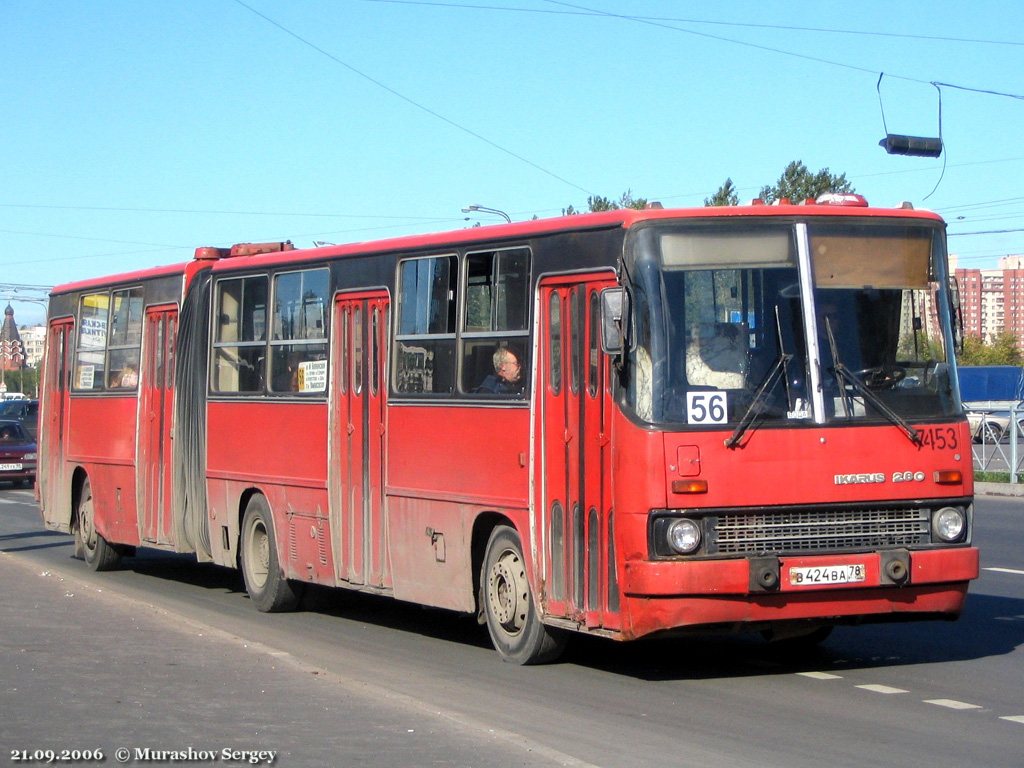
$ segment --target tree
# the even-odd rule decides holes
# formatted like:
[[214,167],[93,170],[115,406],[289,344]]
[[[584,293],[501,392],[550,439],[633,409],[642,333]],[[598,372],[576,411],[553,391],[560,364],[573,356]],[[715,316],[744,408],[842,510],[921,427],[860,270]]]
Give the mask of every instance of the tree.
[[796,203],[809,199],[815,199],[826,192],[845,193],[852,193],[854,189],[851,183],[846,179],[845,174],[833,175],[828,168],[824,168],[815,173],[811,173],[804,163],[798,160],[790,163],[774,185],[762,187],[758,198],[769,204],[784,198]]
[[[827,167],[813,173],[798,159],[788,164],[775,184],[762,187],[758,197],[768,205],[784,198],[796,204],[808,199],[816,199],[821,195],[829,192],[838,193],[854,193],[854,188],[844,174],[835,175]],[[597,212],[626,208],[645,209],[648,204],[647,198],[634,198],[628,189],[617,201],[595,194],[587,198],[587,212]],[[704,206],[733,206],[739,203],[738,193],[730,176],[712,196],[704,200]],[[582,212],[571,205],[561,211],[563,215],[574,215]]]
[[[628,189],[616,200],[597,195],[589,196],[587,200],[587,212],[600,212],[630,208],[641,210],[647,207],[649,201],[645,198],[634,198],[630,189]],[[576,215],[582,212],[571,205],[561,211],[564,216]]]
[[20,369],[10,370],[3,371],[2,379],[6,386],[8,391],[19,391],[31,397],[35,397],[38,391],[39,370],[35,368],[26,366]]
[[1016,337],[1011,332],[1003,331],[995,336],[993,340],[987,344],[978,336],[967,336],[964,340],[963,350],[958,357],[960,364],[965,365],[1009,365],[1018,366],[1022,364],[1022,354],[1017,346]]
[[946,359],[943,345],[940,339],[929,338],[920,331],[908,331],[899,341],[897,353],[897,360],[905,360],[934,361]]
[[738,196],[735,187],[731,178],[727,178],[714,195],[709,198],[705,198],[704,203],[705,206],[733,206],[738,205]]

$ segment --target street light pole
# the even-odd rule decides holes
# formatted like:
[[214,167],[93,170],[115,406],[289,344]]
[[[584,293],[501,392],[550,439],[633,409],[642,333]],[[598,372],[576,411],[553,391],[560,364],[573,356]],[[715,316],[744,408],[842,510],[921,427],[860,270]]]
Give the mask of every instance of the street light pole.
[[511,219],[508,214],[501,210],[477,204],[473,204],[461,209],[463,213],[478,212],[496,215],[503,217],[507,223],[511,223]]

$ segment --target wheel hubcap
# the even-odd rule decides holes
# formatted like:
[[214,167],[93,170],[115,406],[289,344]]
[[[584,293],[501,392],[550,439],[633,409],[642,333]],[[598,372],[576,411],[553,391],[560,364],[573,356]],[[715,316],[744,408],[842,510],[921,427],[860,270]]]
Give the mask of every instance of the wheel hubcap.
[[515,551],[505,550],[493,565],[488,575],[487,598],[491,612],[503,629],[511,635],[515,635],[521,632],[526,623],[529,604],[529,588],[522,559]]
[[250,574],[255,585],[262,586],[266,581],[269,570],[270,556],[269,537],[265,528],[260,523],[254,523],[250,532],[248,549],[250,568]]
[[96,544],[96,535],[93,518],[93,503],[91,493],[88,497],[83,499],[79,506],[79,524],[83,546],[90,551],[94,549]]

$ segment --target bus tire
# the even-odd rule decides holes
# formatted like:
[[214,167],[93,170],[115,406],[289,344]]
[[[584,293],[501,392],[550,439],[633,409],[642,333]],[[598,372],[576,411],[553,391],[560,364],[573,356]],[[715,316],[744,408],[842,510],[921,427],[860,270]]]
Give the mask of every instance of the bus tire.
[[84,560],[91,570],[99,572],[115,569],[119,564],[120,554],[118,549],[109,543],[95,529],[95,509],[90,480],[86,478],[81,487],[76,508],[75,521],[75,556]]
[[300,586],[285,578],[278,557],[272,516],[268,504],[262,495],[256,494],[249,500],[243,517],[240,546],[240,556],[245,586],[251,600],[260,612],[279,612],[295,610],[301,597]]
[[484,615],[492,643],[504,661],[521,665],[538,664],[554,661],[563,652],[565,636],[549,629],[540,620],[529,583],[520,537],[514,529],[508,526],[498,526],[492,531],[486,548],[481,576],[481,593]]

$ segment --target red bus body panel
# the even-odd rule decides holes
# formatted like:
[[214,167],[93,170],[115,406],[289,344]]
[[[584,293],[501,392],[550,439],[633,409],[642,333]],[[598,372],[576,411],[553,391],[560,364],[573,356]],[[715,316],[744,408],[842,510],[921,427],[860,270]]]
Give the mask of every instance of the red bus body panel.
[[474,521],[481,515],[498,513],[512,520],[519,530],[528,530],[528,472],[529,410],[522,408],[392,406],[388,412],[387,498],[389,545],[396,598],[468,611],[475,611],[471,550]]
[[[512,525],[523,542],[523,559],[539,614],[549,624],[624,639],[710,624],[734,627],[800,620],[830,622],[914,614],[954,616],[961,610],[968,582],[978,576],[978,550],[968,545],[910,549],[905,584],[889,584],[882,554],[865,547],[864,551],[778,556],[780,583],[774,591],[757,590],[750,557],[652,558],[649,526],[652,510],[734,511],[852,504],[921,503],[956,498],[966,508],[973,493],[970,434],[963,417],[915,426],[925,438],[920,445],[897,427],[793,423],[791,427],[751,427],[736,448],[725,448],[730,432],[705,428],[656,428],[633,421],[614,399],[616,370],[598,340],[601,289],[617,285],[624,230],[647,221],[688,218],[856,217],[941,221],[934,213],[820,206],[728,207],[695,211],[618,211],[307,250],[235,255],[206,248],[190,263],[59,286],[54,292],[70,302],[79,293],[161,279],[183,294],[146,308],[180,308],[182,322],[189,292],[218,279],[330,265],[331,337],[322,339],[330,363],[327,393],[210,393],[208,380],[195,387],[196,420],[205,419],[202,458],[186,453],[139,422],[160,402],[164,423],[178,418],[181,381],[161,395],[68,391],[74,329],[70,310],[51,319],[51,339],[64,339],[63,358],[46,364],[41,417],[41,505],[46,526],[72,530],[76,490],[87,475],[94,495],[96,530],[111,544],[189,550],[226,567],[238,567],[240,524],[249,497],[262,493],[271,509],[280,566],[288,579],[371,591],[426,605],[476,612],[481,560],[490,530],[498,525]],[[390,382],[394,265],[403,257],[520,247],[559,237],[554,270],[533,277],[529,330],[515,331],[529,343],[530,400],[396,396]],[[182,466],[203,484],[206,508],[199,510],[203,535],[189,542],[181,524],[183,500],[175,495]],[[796,585],[793,568],[863,567],[863,580],[824,587]],[[172,510],[175,526],[141,508],[160,477],[160,504]],[[355,371],[377,366],[378,381],[357,392],[342,383]],[[338,287],[338,275],[357,261],[371,277],[363,285]],[[703,493],[685,493],[681,479],[707,483]],[[936,481],[937,471],[960,472],[952,486]],[[147,466],[174,452],[173,482],[170,467]]]
[[[969,581],[978,577],[979,557],[977,548],[963,547],[910,552],[911,573],[906,585],[881,584],[878,553],[780,556],[780,592],[766,595],[751,588],[750,560],[743,558],[653,562],[648,556],[647,521],[649,509],[751,508],[829,503],[913,500],[973,495],[971,440],[966,422],[920,427],[938,431],[945,439],[919,447],[895,426],[764,428],[748,433],[741,446],[731,450],[723,445],[728,432],[659,433],[639,428],[620,413],[616,419],[614,475],[623,566],[621,584],[625,599],[625,634],[636,637],[662,630],[701,624],[783,621],[828,617],[842,618],[915,612],[956,615],[961,609]],[[790,567],[837,566],[856,563],[866,565],[866,580],[860,584],[814,588],[790,586],[787,576]],[[706,494],[672,493],[673,479],[698,477],[707,481]],[[960,470],[963,482],[952,486],[936,484],[933,473],[939,470]],[[861,476],[873,482],[837,482],[837,475]]]
[[141,542],[136,503],[136,434],[134,429],[116,429],[115,425],[134,425],[137,420],[138,399],[134,396],[115,396],[111,397],[73,397],[69,423],[67,459],[72,465],[87,467],[91,479],[95,506],[105,512],[96,516],[95,524],[98,532],[110,541],[136,546]]

